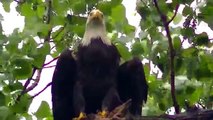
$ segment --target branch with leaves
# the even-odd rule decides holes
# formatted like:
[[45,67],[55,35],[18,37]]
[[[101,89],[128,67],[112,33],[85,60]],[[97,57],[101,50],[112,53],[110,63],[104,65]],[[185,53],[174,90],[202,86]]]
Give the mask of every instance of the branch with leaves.
[[[55,58],[49,62],[48,63],[44,63],[46,59],[46,57],[43,62],[42,68],[35,68],[34,66],[33,71],[33,72],[30,78],[28,78],[24,85],[24,87],[20,95],[19,94],[16,100],[19,101],[21,97],[22,96],[26,93],[27,93],[35,88],[38,84],[40,80],[43,67],[44,67],[49,64],[58,59],[56,58]],[[51,16],[52,3],[51,0],[46,0],[46,14],[43,20],[46,24],[50,24]],[[48,31],[48,33],[44,40],[44,42],[50,43],[49,42],[51,41],[51,37],[52,29],[51,27]],[[35,81],[29,86],[29,85],[32,79],[33,80]],[[36,77],[34,80],[33,77],[35,75],[36,72]]]
[[160,15],[161,20],[163,23],[163,25],[165,29],[167,38],[168,38],[169,48],[169,54],[170,76],[171,92],[172,99],[174,108],[175,108],[175,112],[178,114],[180,113],[179,106],[176,99],[175,90],[175,74],[174,65],[175,51],[173,47],[172,39],[171,36],[170,32],[169,25],[171,22],[175,17],[177,13],[179,6],[179,4],[177,4],[175,9],[175,13],[171,19],[171,20],[168,21],[167,18],[167,16],[161,12],[160,8],[159,8],[157,0],[153,0],[155,6],[159,15]]

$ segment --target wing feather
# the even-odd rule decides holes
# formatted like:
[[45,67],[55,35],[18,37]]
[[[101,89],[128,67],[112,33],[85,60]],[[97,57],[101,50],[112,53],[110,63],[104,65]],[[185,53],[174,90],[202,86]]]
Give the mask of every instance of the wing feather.
[[72,51],[71,51],[68,49],[67,49],[63,51],[58,60],[56,66],[53,76],[52,81],[52,86],[51,90],[52,96],[52,100],[53,112],[54,120],[71,120],[71,119],[73,116],[73,108],[72,103],[73,97],[72,99],[73,93],[73,89],[75,81],[77,70],[76,66],[77,68],[76,62],[73,56],[72,55]]

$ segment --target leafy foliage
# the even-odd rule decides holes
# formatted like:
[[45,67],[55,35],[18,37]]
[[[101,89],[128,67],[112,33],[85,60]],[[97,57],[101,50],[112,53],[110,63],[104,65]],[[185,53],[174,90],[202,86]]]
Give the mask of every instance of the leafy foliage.
[[[144,0],[138,1],[136,9],[141,18],[140,25],[135,27],[129,24],[125,14],[126,10],[125,6],[121,4],[122,0],[45,0],[19,0],[13,1],[11,0],[1,1],[5,12],[9,12],[11,3],[13,2],[17,3],[16,11],[25,18],[25,25],[23,31],[16,29],[9,35],[5,35],[2,26],[2,21],[4,17],[0,15],[0,78],[0,120],[11,120],[24,118],[31,119],[33,115],[40,119],[46,118],[52,120],[49,104],[43,101],[35,114],[29,114],[28,109],[32,100],[28,94],[23,94],[23,89],[28,93],[27,88],[33,87],[26,84],[22,84],[23,80],[28,81],[34,79],[35,83],[38,83],[40,78],[33,78],[36,70],[39,77],[40,70],[48,64],[44,64],[47,54],[55,58],[59,55],[64,48],[69,47],[75,49],[76,45],[83,36],[86,20],[86,16],[89,11],[95,7],[101,10],[105,15],[106,24],[109,35],[121,54],[123,60],[128,60],[135,56],[148,61],[144,66],[147,80],[149,84],[149,96],[148,101],[143,108],[143,115],[154,115],[168,112],[173,105],[171,98],[171,91],[169,75],[170,71],[169,58],[169,49],[168,39],[165,33],[165,29],[159,14],[156,9],[156,7],[151,0]],[[169,24],[170,34],[172,38],[172,42],[175,52],[175,57],[174,62],[176,95],[177,101],[181,109],[186,109],[186,100],[191,106],[198,103],[212,110],[213,92],[213,41],[205,31],[198,33],[197,29],[200,23],[204,22],[208,24],[211,30],[213,28],[212,1],[206,0],[199,2],[192,0],[172,0],[172,2],[167,2],[158,0],[158,5],[163,14],[167,16],[168,20],[172,19],[171,24]],[[179,10],[173,20],[172,18],[175,13],[175,7],[179,3],[184,10]],[[135,29],[141,29],[138,36]]]

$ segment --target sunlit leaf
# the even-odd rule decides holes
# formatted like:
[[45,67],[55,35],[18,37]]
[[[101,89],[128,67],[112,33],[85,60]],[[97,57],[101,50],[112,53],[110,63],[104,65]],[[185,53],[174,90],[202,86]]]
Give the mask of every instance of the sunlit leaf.
[[9,108],[5,106],[1,106],[0,109],[0,119],[3,120],[7,120],[8,115],[11,114]]
[[27,59],[16,59],[12,62],[14,66],[13,74],[16,79],[24,79],[29,77],[32,73],[32,67],[30,61]]
[[51,116],[50,108],[47,102],[43,101],[42,101],[39,108],[38,109],[35,114],[37,118],[41,119],[46,117]]
[[29,105],[30,105],[32,100],[30,98],[29,100],[29,95],[26,95],[22,96],[20,100],[13,104],[9,107],[11,111],[15,112],[16,113],[26,113],[28,111]]
[[182,13],[184,17],[185,16],[192,14],[193,12],[192,8],[188,6],[185,6]]
[[131,52],[134,56],[138,56],[143,54],[144,50],[144,49],[141,43],[139,42],[141,41],[136,41],[132,46],[132,51]]
[[177,14],[174,19],[173,22],[175,24],[179,24],[182,19],[182,15],[178,13]]
[[131,58],[131,54],[126,46],[120,43],[117,43],[115,44],[121,56],[124,60],[129,60]]

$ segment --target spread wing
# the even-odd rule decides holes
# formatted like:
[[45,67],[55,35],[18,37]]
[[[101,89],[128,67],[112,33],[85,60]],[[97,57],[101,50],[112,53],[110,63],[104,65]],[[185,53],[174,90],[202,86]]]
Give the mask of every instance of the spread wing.
[[118,80],[117,87],[118,85],[118,90],[120,98],[123,102],[125,102],[130,99],[132,99],[132,104],[130,108],[130,112],[135,115],[141,115],[141,113],[143,102],[146,102],[147,98],[148,90],[148,86],[145,77],[145,75],[143,67],[141,60],[137,59],[138,58],[133,58],[133,59],[124,63],[119,67],[118,72],[117,78]]
[[68,49],[67,49],[63,51],[58,60],[56,66],[53,76],[52,81],[52,89],[51,87],[52,98],[53,114],[54,120],[71,120],[73,116],[73,110],[72,103],[73,97],[72,99],[73,93],[73,88],[77,71],[77,67],[76,62],[73,56],[72,55],[72,51],[71,51]]

